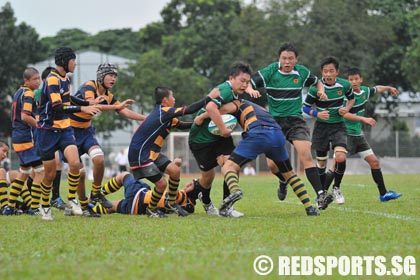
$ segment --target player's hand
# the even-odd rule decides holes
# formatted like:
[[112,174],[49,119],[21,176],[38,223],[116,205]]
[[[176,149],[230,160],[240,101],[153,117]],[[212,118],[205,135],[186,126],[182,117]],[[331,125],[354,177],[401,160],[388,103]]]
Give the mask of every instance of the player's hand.
[[254,98],[258,98],[262,96],[261,95],[259,91],[254,89],[247,89],[246,91],[250,96]]
[[203,124],[204,120],[205,119],[201,117],[201,115],[197,116],[194,118],[194,124],[197,126],[201,126]]
[[341,108],[340,107],[338,111],[341,116],[344,116],[347,112],[348,114],[348,110],[344,107]]
[[322,112],[318,112],[317,117],[317,118],[325,120],[328,120],[329,118],[329,112],[327,111],[320,111]]
[[127,99],[120,103],[117,110],[121,110],[127,107],[135,102],[133,99]]
[[325,92],[318,91],[317,94],[318,97],[322,100],[328,100],[328,97]]
[[363,120],[363,122],[373,127],[376,125],[376,120],[372,118],[368,117],[370,118],[364,117]]
[[390,91],[391,96],[398,96],[398,94],[399,94],[397,89],[393,87],[390,87],[389,93]]
[[221,132],[220,136],[225,137],[226,137],[226,138],[231,136],[232,130],[232,129],[227,128],[222,130],[221,131]]
[[91,115],[94,116],[100,113],[101,111],[98,107],[94,105],[95,106],[81,106],[81,111],[83,112]]

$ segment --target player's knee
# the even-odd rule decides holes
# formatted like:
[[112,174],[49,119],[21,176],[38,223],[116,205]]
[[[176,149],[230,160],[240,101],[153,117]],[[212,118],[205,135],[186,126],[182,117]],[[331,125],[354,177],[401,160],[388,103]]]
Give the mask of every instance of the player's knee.
[[98,160],[99,162],[100,160],[101,159],[96,159],[98,157],[103,159],[102,160],[103,162],[104,158],[104,153],[100,147],[96,147],[96,148],[91,149],[88,154],[89,154],[89,155],[93,162],[95,159]]

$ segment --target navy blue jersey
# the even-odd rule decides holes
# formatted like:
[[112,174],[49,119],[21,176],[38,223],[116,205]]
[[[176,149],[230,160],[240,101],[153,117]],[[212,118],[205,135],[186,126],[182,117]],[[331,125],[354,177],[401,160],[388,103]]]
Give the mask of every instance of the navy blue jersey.
[[34,96],[34,92],[26,86],[21,86],[18,90],[14,95],[13,104],[11,115],[12,125],[12,141],[13,147],[16,152],[27,150],[34,147],[33,139],[34,140],[32,127],[27,123],[22,120],[21,115],[22,113],[30,116],[35,117],[34,110],[36,107]]
[[62,129],[66,128],[70,126],[70,122],[69,113],[64,111],[58,112],[53,109],[58,106],[65,105],[70,105],[70,80],[65,76],[60,76],[56,70],[53,70],[46,79],[43,85],[40,97],[39,106],[39,120],[37,124],[37,127],[45,129],[57,128]]
[[164,140],[170,132],[171,128],[175,127],[181,122],[175,117],[184,115],[186,107],[164,107],[161,105],[157,105],[135,132],[131,140],[129,148],[129,163],[131,167],[137,167],[152,161],[156,160],[164,143]]
[[237,119],[244,131],[248,131],[253,128],[258,127],[273,127],[281,129],[280,125],[276,122],[272,115],[260,106],[250,101],[246,100],[234,101],[238,108],[237,112],[233,114]]

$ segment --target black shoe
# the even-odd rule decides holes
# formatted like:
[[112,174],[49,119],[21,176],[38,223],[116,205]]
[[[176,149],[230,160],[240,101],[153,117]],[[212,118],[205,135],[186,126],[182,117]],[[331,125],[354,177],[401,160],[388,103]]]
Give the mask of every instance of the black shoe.
[[280,182],[277,192],[278,197],[280,201],[286,200],[285,199],[287,195],[287,191],[288,187],[287,183]]
[[[175,209],[176,213],[180,216],[184,217],[189,215],[190,213],[178,204],[176,202],[175,204],[171,206],[172,205],[166,205],[172,208],[172,209],[170,210]],[[166,207],[165,205],[165,209],[167,209]]]
[[90,201],[94,206],[96,203],[100,203],[104,208],[112,208],[112,202],[106,199],[102,192],[99,192],[95,194],[91,193],[90,196]]
[[82,215],[85,217],[93,218],[92,217],[98,218],[102,216],[100,214],[93,211],[91,207],[87,206],[82,208]]
[[318,209],[323,210],[327,209],[329,204],[333,202],[334,198],[334,197],[332,194],[325,191],[324,192],[318,195],[317,199]]
[[238,189],[223,200],[219,209],[219,213],[224,211],[227,209],[231,208],[234,203],[239,200],[242,199],[243,195],[242,191]]
[[22,211],[17,209],[18,208],[7,206],[5,206],[3,210],[2,214],[6,216],[13,215],[21,215],[23,212]]
[[150,209],[148,206],[146,209],[146,215],[147,215],[152,218],[165,218],[168,216],[166,215],[158,208]]
[[320,214],[318,210],[319,209],[314,208],[316,207],[311,206],[305,209],[306,211],[307,216],[320,216]]

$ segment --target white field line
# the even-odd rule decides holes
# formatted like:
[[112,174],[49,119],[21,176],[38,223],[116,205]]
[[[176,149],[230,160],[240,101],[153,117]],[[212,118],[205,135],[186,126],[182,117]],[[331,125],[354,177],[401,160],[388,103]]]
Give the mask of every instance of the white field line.
[[[330,211],[331,208],[335,210],[343,211],[344,212],[359,213],[371,215],[375,216],[379,216],[387,218],[400,220],[407,221],[412,221],[420,223],[420,218],[408,216],[378,212],[367,210],[359,210],[347,207],[338,206],[334,206],[334,204],[330,205],[326,211]],[[291,204],[296,204],[300,205],[300,203],[291,202],[285,201],[279,202],[281,201],[277,201],[275,202]],[[322,217],[322,213],[321,211],[321,215]]]

